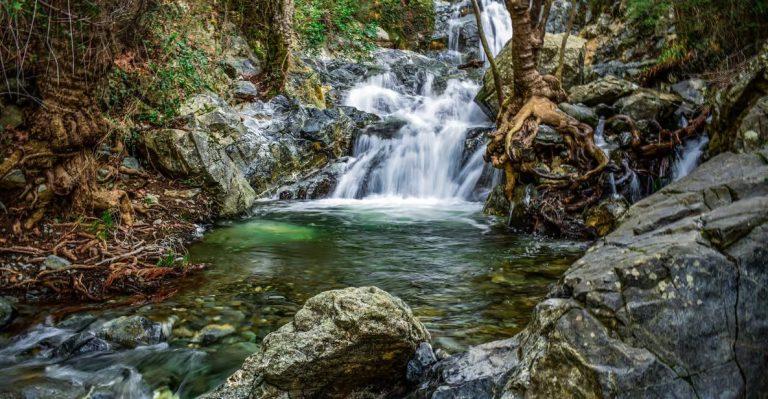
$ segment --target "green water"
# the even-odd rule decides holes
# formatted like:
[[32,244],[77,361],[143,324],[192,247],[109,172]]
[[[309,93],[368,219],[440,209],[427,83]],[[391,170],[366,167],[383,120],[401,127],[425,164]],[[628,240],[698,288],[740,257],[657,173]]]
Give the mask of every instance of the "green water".
[[[184,397],[192,397],[218,384],[255,350],[263,337],[287,322],[308,298],[328,289],[375,285],[403,299],[431,332],[434,345],[450,352],[465,350],[466,346],[509,337],[524,327],[535,304],[572,261],[583,252],[583,244],[543,239],[512,233],[481,214],[480,204],[420,201],[325,201],[305,203],[271,203],[258,207],[251,218],[214,227],[201,242],[190,247],[190,260],[210,264],[207,270],[183,282],[178,293],[167,301],[135,309],[121,308],[89,312],[104,318],[127,314],[141,314],[159,322],[173,323],[173,335],[168,344],[142,351],[122,351],[89,358],[87,362],[69,361],[54,364],[58,367],[83,371],[124,364],[137,370],[152,390],[166,386]],[[22,364],[3,374],[0,384],[42,383],[28,376],[41,369]],[[213,343],[201,344],[194,336],[209,324],[235,331]]]

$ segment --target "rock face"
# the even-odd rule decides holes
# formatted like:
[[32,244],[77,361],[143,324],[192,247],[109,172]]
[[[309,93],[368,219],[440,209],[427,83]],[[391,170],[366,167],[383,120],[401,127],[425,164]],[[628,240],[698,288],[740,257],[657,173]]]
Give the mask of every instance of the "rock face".
[[[580,84],[583,78],[584,59],[586,48],[586,40],[572,34],[568,39],[564,59],[563,84],[565,88]],[[554,74],[559,64],[559,52],[562,44],[563,34],[546,34],[540,56],[539,71],[545,74]],[[492,74],[488,71],[483,78],[483,86],[475,99],[493,120],[498,112],[498,105],[496,100],[495,89]],[[510,41],[495,59],[503,82],[513,82],[512,69],[514,59]]]
[[628,81],[610,75],[584,85],[572,87],[569,94],[570,100],[575,103],[582,103],[590,106],[594,106],[600,104],[612,104],[617,100],[640,88],[637,85]]
[[650,397],[762,397],[768,388],[768,278],[765,260],[768,250],[768,149],[756,153],[739,155],[728,153],[717,156],[686,177],[633,206],[618,229],[588,251],[584,257],[572,265],[552,291],[549,298],[538,305],[527,329],[510,339],[482,345],[433,365],[412,397],[451,398]]
[[366,389],[386,389],[405,378],[408,362],[421,342],[430,340],[428,332],[402,301],[375,287],[364,287],[324,292],[308,300],[302,309],[294,316],[294,321],[265,337],[260,352],[250,357],[245,363],[222,387],[210,394],[207,398],[264,398],[343,397],[354,391]]
[[734,79],[734,84],[713,94],[712,99],[716,106],[717,113],[715,118],[712,139],[710,147],[710,151],[734,151],[741,152],[752,151],[768,144],[768,45],[766,45],[758,56],[749,62],[748,67]]
[[270,196],[277,187],[290,183],[312,171],[321,169],[337,158],[348,155],[355,134],[376,117],[348,107],[321,109],[302,105],[281,96],[276,97],[269,102],[253,101],[233,107],[211,93],[192,97],[181,109],[187,128],[154,130],[143,136],[146,148],[154,164],[172,176],[197,180],[217,195],[221,216],[233,216],[249,208],[258,196]]
[[0,296],[0,331],[7,326],[12,322],[16,315],[16,311],[11,302]]

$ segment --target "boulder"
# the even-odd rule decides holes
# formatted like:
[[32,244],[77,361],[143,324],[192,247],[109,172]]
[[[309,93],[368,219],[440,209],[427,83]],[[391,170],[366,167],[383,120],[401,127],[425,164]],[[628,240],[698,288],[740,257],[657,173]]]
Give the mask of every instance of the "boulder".
[[602,103],[607,104],[611,104],[623,97],[628,95],[640,87],[628,81],[610,75],[605,77],[581,86],[576,86],[571,88],[569,94],[570,101],[574,103],[582,103],[589,106],[595,106]]
[[733,83],[727,87],[713,92],[709,99],[714,105],[714,117],[713,126],[710,130],[711,141],[708,151],[715,153],[726,151],[746,152],[754,150],[768,144],[768,127],[766,113],[768,98],[768,44],[766,44],[757,56],[748,62],[743,71],[733,77]]
[[582,104],[561,103],[558,106],[562,111],[576,119],[581,122],[592,126],[596,126],[599,120],[598,116],[595,110]]
[[672,91],[679,95],[683,99],[695,105],[701,105],[705,103],[707,91],[707,82],[701,79],[690,79],[679,82],[671,87]]
[[674,94],[661,92],[655,90],[645,89],[641,89],[628,96],[617,101],[614,105],[618,112],[632,117],[635,121],[646,120],[655,120],[659,121],[671,117],[682,101],[680,97]]
[[768,149],[759,153],[741,154],[726,153],[715,157],[687,177],[668,186],[631,207],[619,228],[589,249],[582,259],[575,262],[534,311],[530,324],[514,338],[482,345],[431,365],[412,397],[533,398],[556,397],[759,397],[768,390],[768,271],[764,262],[768,248]]
[[126,348],[134,348],[138,346],[153,345],[163,342],[166,338],[161,325],[146,318],[141,316],[122,316],[104,323],[95,333],[97,337]]
[[270,334],[264,339],[260,352],[247,359],[241,369],[231,376],[223,386],[207,396],[208,398],[343,397],[365,389],[390,389],[406,377],[407,365],[421,342],[429,341],[429,333],[402,301],[375,287],[365,287],[328,291],[309,299],[294,317],[293,321]]
[[[566,88],[582,83],[586,41],[578,36],[570,35],[567,41],[564,62],[563,84]],[[546,74],[554,74],[559,64],[559,54],[562,43],[563,34],[546,34],[543,46],[540,53],[539,71]],[[488,70],[483,77],[483,86],[476,96],[475,100],[491,118],[495,119],[498,112],[498,105],[496,100],[495,87],[492,74]],[[502,82],[513,82],[512,69],[514,58],[510,41],[496,57],[496,61]]]
[[7,175],[0,179],[0,188],[8,190],[12,190],[24,188],[27,183],[25,175],[21,169],[12,169]]

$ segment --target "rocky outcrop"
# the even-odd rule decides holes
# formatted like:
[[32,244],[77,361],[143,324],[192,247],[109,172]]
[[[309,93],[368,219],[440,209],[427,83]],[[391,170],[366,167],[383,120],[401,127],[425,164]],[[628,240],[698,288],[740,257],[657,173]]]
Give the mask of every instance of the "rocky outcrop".
[[265,337],[260,352],[247,359],[241,369],[231,376],[223,386],[206,397],[211,398],[270,398],[343,397],[355,391],[370,390],[389,390],[405,377],[408,362],[421,342],[430,340],[428,332],[402,301],[375,287],[364,287],[324,292],[308,300],[302,309],[297,312],[292,322]]
[[16,310],[10,301],[0,296],[0,330],[4,329],[7,326],[11,323],[16,316]]
[[728,153],[717,156],[686,177],[631,207],[620,228],[592,247],[584,257],[573,264],[543,302],[536,307],[530,325],[514,338],[475,347],[465,353],[434,363],[412,397],[448,398],[657,397],[761,397],[768,389],[768,272],[764,259],[768,252],[768,149],[755,153],[739,155]]
[[145,148],[153,164],[172,176],[198,181],[215,193],[219,204],[219,213],[224,216],[236,215],[249,208],[259,196],[273,196],[277,187],[294,182],[312,171],[319,170],[349,153],[354,135],[377,117],[348,107],[321,109],[302,105],[279,95],[268,102],[252,100],[234,107],[212,94],[201,94],[190,99],[182,108],[184,127],[175,129],[162,129],[149,132],[143,136]]
[[569,99],[575,103],[582,103],[590,106],[594,106],[600,104],[611,104],[621,98],[639,89],[639,86],[628,81],[610,75],[605,77],[583,85],[572,87],[569,93]]
[[[586,40],[572,34],[568,39],[564,56],[563,83],[565,88],[581,84],[583,77],[584,59],[586,48]],[[555,74],[559,64],[559,54],[564,34],[546,34],[540,54],[539,71],[545,74]],[[495,93],[495,87],[491,73],[487,72],[483,79],[483,87],[474,99],[493,120],[499,111]],[[510,41],[496,57],[496,61],[501,79],[505,83],[513,81],[512,70],[514,58]]]
[[716,114],[714,123],[715,127],[710,147],[711,152],[730,151],[745,152],[754,150],[768,144],[768,45],[766,45],[757,57],[750,61],[746,69],[733,79],[733,83],[728,87],[713,93],[711,100],[715,105]]

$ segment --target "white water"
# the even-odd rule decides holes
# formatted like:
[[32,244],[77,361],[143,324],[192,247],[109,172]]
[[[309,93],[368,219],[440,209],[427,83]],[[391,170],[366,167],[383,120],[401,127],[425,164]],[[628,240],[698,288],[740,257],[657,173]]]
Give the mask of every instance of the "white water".
[[673,167],[672,175],[673,181],[677,181],[685,177],[693,171],[699,164],[705,148],[709,142],[709,138],[705,135],[700,137],[686,142],[682,150],[678,156]]
[[[421,93],[412,95],[394,73],[384,73],[373,77],[353,88],[346,96],[345,104],[382,117],[403,120],[405,124],[394,137],[381,137],[373,135],[364,135],[357,139],[351,160],[333,195],[334,198],[433,198],[466,200],[472,197],[485,166],[482,157],[484,150],[482,145],[463,163],[467,133],[470,128],[491,124],[472,100],[480,87],[472,81],[455,79],[448,81],[446,89],[440,94],[432,90],[433,76],[428,74]],[[482,17],[489,43],[494,54],[498,54],[512,35],[511,20],[503,4],[495,0],[482,0]],[[456,6],[453,19],[450,24],[449,51],[458,55],[459,46],[457,21],[460,17],[460,6]]]

